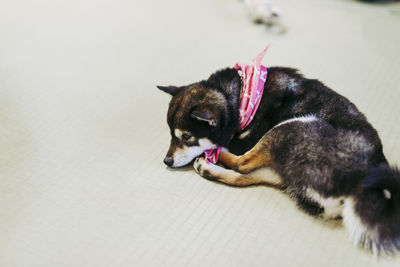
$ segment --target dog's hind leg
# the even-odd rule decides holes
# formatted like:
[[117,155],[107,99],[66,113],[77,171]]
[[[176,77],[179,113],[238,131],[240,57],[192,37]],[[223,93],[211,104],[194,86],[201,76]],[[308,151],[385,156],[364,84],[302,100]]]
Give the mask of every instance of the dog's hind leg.
[[207,179],[224,183],[229,185],[241,187],[253,185],[259,185],[261,184],[278,186],[282,185],[282,180],[278,175],[268,168],[262,168],[248,174],[242,174],[236,171],[224,168],[220,166],[209,163],[206,162],[204,158],[197,158],[194,163],[194,169],[203,177]]

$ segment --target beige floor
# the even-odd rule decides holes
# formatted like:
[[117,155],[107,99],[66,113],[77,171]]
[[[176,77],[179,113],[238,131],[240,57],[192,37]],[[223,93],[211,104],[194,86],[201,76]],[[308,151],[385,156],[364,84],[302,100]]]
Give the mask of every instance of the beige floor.
[[400,87],[400,4],[367,5],[351,0],[275,0],[284,11],[288,33],[279,36],[249,22],[239,0],[228,0],[110,1],[81,0],[56,1],[2,0],[0,4],[0,266],[400,266],[400,256],[393,259],[377,259],[350,244],[339,222],[322,222],[301,213],[287,196],[276,190],[264,187],[237,189],[213,183],[201,178],[190,168],[178,171],[168,170],[162,162],[170,138],[165,118],[169,97],[155,89],[157,84],[185,84],[205,78],[213,71],[239,61],[249,61],[270,42],[276,43],[266,56],[263,64],[297,67],[308,77],[318,78],[356,103],[380,132],[386,154],[391,163],[400,165]]

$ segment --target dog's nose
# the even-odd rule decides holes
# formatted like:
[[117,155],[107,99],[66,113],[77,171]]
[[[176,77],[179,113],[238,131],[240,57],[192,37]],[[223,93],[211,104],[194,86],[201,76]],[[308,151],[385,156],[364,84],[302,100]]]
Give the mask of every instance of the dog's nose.
[[169,157],[165,157],[164,159],[164,163],[168,166],[171,167],[173,164],[174,163],[173,158]]

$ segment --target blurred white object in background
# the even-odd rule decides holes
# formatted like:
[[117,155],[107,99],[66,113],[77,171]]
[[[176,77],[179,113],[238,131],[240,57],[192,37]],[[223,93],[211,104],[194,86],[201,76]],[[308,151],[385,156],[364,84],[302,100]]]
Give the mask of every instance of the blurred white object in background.
[[265,24],[271,27],[277,27],[281,33],[285,31],[285,29],[280,21],[280,17],[282,17],[282,11],[269,0],[244,0],[244,4],[245,4],[249,14],[250,18],[256,23]]

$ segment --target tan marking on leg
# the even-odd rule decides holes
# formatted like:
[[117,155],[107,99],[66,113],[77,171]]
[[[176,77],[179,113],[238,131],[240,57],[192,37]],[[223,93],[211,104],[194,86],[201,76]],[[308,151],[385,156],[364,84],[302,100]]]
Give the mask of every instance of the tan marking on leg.
[[224,165],[229,168],[237,171],[244,174],[249,173],[261,167],[271,165],[272,161],[269,149],[269,137],[266,135],[248,152],[241,156],[237,156],[223,149],[220,154],[219,161]]
[[218,161],[218,162],[231,169],[234,169],[237,164],[239,156],[237,156],[231,153],[227,150],[226,149],[222,149],[219,156]]
[[282,181],[280,177],[274,172],[268,168],[264,168],[257,170],[252,173],[248,174],[242,174],[233,170],[226,169],[217,165],[211,164],[207,164],[204,158],[198,158],[194,163],[194,169],[202,176],[207,179],[216,181],[224,183],[229,185],[241,187],[253,185],[262,185],[260,184],[278,186],[282,185]]
[[243,174],[249,173],[261,167],[270,165],[271,161],[269,155],[267,151],[259,151],[252,149],[254,150],[251,150],[247,153],[240,157],[239,157],[236,170]]

